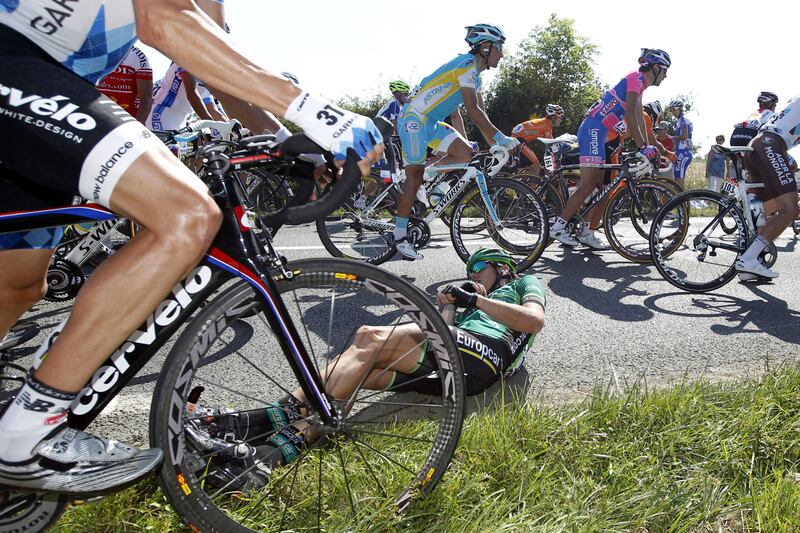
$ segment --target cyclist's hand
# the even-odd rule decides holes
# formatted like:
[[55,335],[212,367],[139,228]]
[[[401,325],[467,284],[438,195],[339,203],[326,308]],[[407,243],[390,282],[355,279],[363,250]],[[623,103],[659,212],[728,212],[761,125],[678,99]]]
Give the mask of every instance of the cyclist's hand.
[[452,303],[458,307],[463,307],[467,308],[476,306],[478,295],[474,292],[469,292],[460,287],[449,284],[442,289],[441,293],[448,296],[452,297],[452,301],[447,303]]
[[468,292],[476,293],[482,296],[486,296],[486,288],[482,284],[472,281],[467,281],[461,285],[461,288]]
[[658,158],[659,154],[658,150],[655,146],[647,145],[641,148],[640,148],[639,152],[643,155],[649,160],[654,160]]
[[674,163],[677,161],[677,157],[675,153],[670,151],[667,151],[665,155],[665,156],[670,162]]
[[498,131],[493,138],[495,145],[501,146],[509,151],[513,151],[516,148],[520,146],[519,142],[516,138],[507,136]]
[[363,175],[368,175],[372,165],[381,158],[384,148],[382,136],[371,119],[354,113],[307,92],[302,92],[288,107],[285,117],[302,128],[304,133],[312,140],[323,148],[332,152],[337,163],[341,165],[347,157],[349,151],[353,150],[360,161],[358,165]]

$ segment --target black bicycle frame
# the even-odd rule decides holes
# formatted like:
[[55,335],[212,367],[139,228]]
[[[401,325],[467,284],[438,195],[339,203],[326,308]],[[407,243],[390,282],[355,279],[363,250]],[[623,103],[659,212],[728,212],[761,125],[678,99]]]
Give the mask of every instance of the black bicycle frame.
[[[173,287],[171,291],[138,328],[101,365],[73,404],[69,416],[70,427],[85,429],[193,313],[196,309],[227,281],[237,277],[251,284],[264,307],[264,315],[274,332],[309,402],[320,414],[324,423],[335,423],[336,413],[325,393],[322,382],[280,296],[275,283],[262,257],[265,249],[250,227],[241,224],[245,213],[242,188],[235,178],[226,174],[228,167],[226,158],[223,170],[213,171],[215,178],[211,185],[213,195],[224,215],[222,225],[205,257],[189,275]],[[119,216],[96,204],[0,214],[0,233],[14,232],[61,226],[89,221],[107,220]],[[51,345],[57,335],[56,331],[47,342]],[[226,157],[217,153],[211,158]],[[177,434],[181,434],[180,428],[174,428]]]
[[[612,193],[623,180],[627,180],[626,185],[632,192],[632,198],[639,212],[642,212],[641,205],[638,197],[635,193],[636,190],[634,180],[630,179],[627,161],[620,164],[607,164],[600,167],[595,167],[607,170],[618,170],[617,176],[601,189],[599,193],[592,197],[590,202],[581,208],[578,214],[583,218],[606,197]],[[566,199],[569,196],[564,180],[563,175],[564,170],[579,170],[581,165],[566,165],[559,168],[552,176],[558,175],[559,189]]]

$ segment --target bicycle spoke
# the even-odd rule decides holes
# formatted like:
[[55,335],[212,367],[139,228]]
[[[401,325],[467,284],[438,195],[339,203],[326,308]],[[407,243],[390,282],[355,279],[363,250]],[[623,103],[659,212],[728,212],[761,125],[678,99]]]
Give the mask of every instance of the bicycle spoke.
[[380,457],[389,462],[403,469],[412,474],[416,475],[416,472],[412,469],[404,465],[399,462],[388,456],[384,453],[378,450],[361,439],[351,434],[347,431],[342,431],[346,436],[355,442],[362,445],[367,448],[371,450],[375,453]]
[[347,490],[349,503],[354,516],[357,515],[348,476],[347,475],[347,469],[344,464],[344,460],[342,456],[341,447],[338,438],[335,443],[337,452],[345,482],[345,486]]
[[357,428],[350,428],[350,431],[355,431],[361,433],[372,435],[383,436],[398,439],[429,443],[435,442],[431,439],[425,439],[417,437],[411,437],[395,434],[380,432],[371,431]]

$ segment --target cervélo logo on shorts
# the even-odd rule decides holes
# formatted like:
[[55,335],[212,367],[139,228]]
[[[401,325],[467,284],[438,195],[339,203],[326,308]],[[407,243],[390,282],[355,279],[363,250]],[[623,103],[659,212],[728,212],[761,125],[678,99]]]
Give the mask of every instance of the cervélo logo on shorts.
[[69,102],[69,97],[58,95],[51,97],[44,97],[34,94],[25,96],[21,90],[11,87],[0,85],[0,96],[7,96],[7,106],[18,110],[26,108],[36,115],[48,117],[51,121],[65,122],[77,130],[88,131],[96,128],[96,121],[87,114],[78,112],[79,106]]

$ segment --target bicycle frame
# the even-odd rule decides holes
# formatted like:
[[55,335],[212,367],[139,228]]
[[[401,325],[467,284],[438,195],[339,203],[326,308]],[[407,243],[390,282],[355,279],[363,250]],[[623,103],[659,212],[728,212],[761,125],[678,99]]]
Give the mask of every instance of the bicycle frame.
[[[451,172],[464,170],[464,174],[459,179],[448,191],[423,220],[426,224],[430,224],[441,215],[444,211],[473,180],[477,183],[483,200],[492,221],[497,227],[502,225],[489,195],[486,175],[472,163],[459,163],[455,164],[443,165],[427,167],[436,173],[434,179],[422,185],[428,193],[445,180],[443,174]],[[393,174],[393,183],[378,194],[363,211],[370,213],[374,211],[392,190],[401,193],[400,186]],[[371,219],[364,220],[374,229],[381,229],[387,232],[394,230],[394,223]]]
[[[235,278],[241,278],[250,284],[264,305],[264,315],[274,332],[310,404],[320,413],[323,423],[336,424],[337,415],[324,390],[323,384],[281,298],[264,259],[266,249],[246,222],[247,212],[242,186],[235,177],[227,175],[228,165],[226,155],[214,154],[209,156],[209,168],[219,168],[211,172],[215,179],[211,186],[214,198],[224,214],[222,225],[207,254],[188,276],[179,282],[146,319],[106,360],[98,369],[72,405],[68,419],[72,428],[85,429],[145,364],[149,361],[201,304],[226,282]],[[24,231],[91,221],[109,220],[119,216],[94,203],[76,206],[0,214],[0,233]],[[176,462],[180,460],[181,410],[178,406],[169,413],[173,418],[169,451]],[[39,349],[43,353],[55,339],[62,324]],[[283,277],[292,278],[293,274],[281,266]],[[216,158],[224,158],[224,165],[214,165]],[[269,243],[269,257],[277,257]]]

